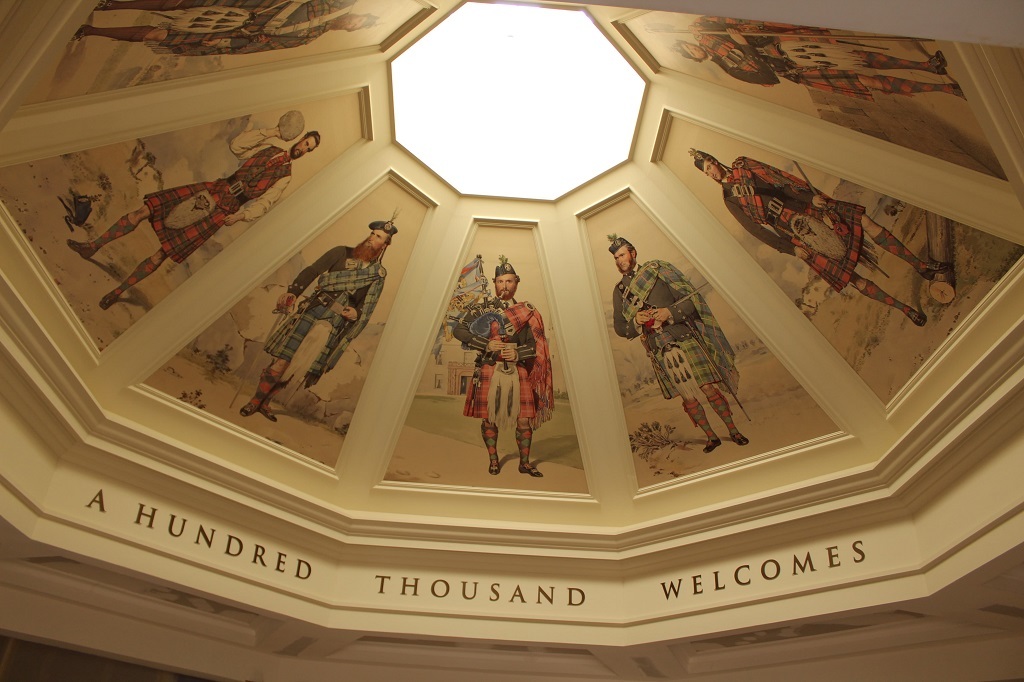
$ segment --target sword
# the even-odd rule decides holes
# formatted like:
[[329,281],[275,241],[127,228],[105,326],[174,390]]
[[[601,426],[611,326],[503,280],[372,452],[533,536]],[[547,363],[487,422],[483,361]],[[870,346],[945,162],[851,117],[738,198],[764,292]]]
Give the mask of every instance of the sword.
[[[792,162],[806,183],[815,194],[820,194],[824,196],[824,193],[819,191],[811,182],[799,163],[793,159]],[[873,266],[887,278],[889,278],[889,276],[885,269],[882,268],[880,264],[877,263]],[[864,248],[868,248],[866,244]]]
[[642,334],[640,337],[641,343],[659,380],[666,386],[672,385],[672,381],[658,360],[655,352],[650,346],[646,335]]

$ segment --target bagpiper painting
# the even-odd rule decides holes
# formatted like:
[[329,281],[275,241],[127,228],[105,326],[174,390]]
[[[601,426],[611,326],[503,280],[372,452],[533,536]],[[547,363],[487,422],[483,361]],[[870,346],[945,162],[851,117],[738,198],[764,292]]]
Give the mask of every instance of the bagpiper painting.
[[515,299],[521,278],[505,255],[499,255],[493,278],[494,296],[480,296],[460,317],[453,333],[464,349],[473,349],[477,354],[472,384],[467,389],[463,416],[481,419],[481,436],[488,455],[488,473],[496,477],[502,470],[497,448],[499,433],[514,431],[519,458],[518,472],[534,477],[543,477],[542,472],[529,461],[534,430],[552,418],[554,404],[550,350],[541,312],[529,302]]
[[704,16],[659,12],[634,12],[614,23],[654,69],[675,71],[975,170],[1005,180],[1005,174],[976,120],[943,50],[936,42],[915,37],[856,34],[849,31],[716,16]]
[[899,198],[875,192],[792,159],[785,158],[680,119],[672,120],[662,160],[769,274],[885,404],[892,399],[962,320],[1024,253],[1023,247],[909,204]]
[[476,255],[461,266],[433,347],[385,479],[404,482],[586,493],[586,483],[568,395],[557,350],[554,325],[531,229],[525,227],[479,226],[471,249]]
[[393,180],[387,180],[352,208],[145,381],[146,385],[274,442],[299,455],[332,467],[336,464],[350,426],[358,412],[357,405],[427,209],[422,202]]
[[0,168],[0,196],[39,258],[98,347],[102,349],[315,174],[363,136],[358,93],[304,104],[298,109],[265,112],[11,166]]
[[836,433],[835,425],[783,366],[631,196],[626,195],[586,218],[586,230],[595,266],[605,296],[603,301],[609,340],[640,489],[685,478],[771,452],[782,452]]
[[276,61],[329,53],[343,53],[384,42],[432,13],[434,7],[418,0],[177,0],[102,0],[75,34],[52,77],[42,83],[30,97],[31,102],[53,100]]

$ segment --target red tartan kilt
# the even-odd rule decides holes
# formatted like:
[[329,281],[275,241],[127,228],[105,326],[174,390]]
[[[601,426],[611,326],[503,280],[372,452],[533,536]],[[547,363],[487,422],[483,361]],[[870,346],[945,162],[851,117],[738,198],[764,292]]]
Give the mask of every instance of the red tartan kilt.
[[[484,419],[488,418],[488,393],[491,379],[495,370],[495,365],[484,365],[481,369],[481,378],[479,386],[471,384],[464,407],[464,416],[473,417]],[[536,416],[536,409],[533,388],[528,376],[526,368],[521,365],[516,365],[520,386],[520,397],[519,418],[532,418]]]
[[[174,262],[181,263],[220,229],[228,216],[236,212],[240,206],[237,198],[228,191],[226,183],[222,180],[212,182],[198,183],[171,188],[146,195],[145,202],[151,213],[150,221],[154,231],[160,241],[163,252]],[[180,229],[173,229],[165,226],[164,221],[174,208],[204,190],[209,191],[216,205],[212,213],[192,224]]]
[[[830,207],[829,216],[833,221],[833,230],[847,242],[847,254],[841,262],[815,253],[808,265],[836,291],[840,291],[848,285],[859,261],[863,240],[863,230],[861,219],[864,213],[864,207],[856,204],[836,200]],[[810,208],[807,213],[819,218],[823,218],[823,212]]]
[[833,93],[870,101],[875,101],[870,89],[859,80],[859,75],[852,71],[823,68],[798,72],[797,82],[811,88],[826,92]]

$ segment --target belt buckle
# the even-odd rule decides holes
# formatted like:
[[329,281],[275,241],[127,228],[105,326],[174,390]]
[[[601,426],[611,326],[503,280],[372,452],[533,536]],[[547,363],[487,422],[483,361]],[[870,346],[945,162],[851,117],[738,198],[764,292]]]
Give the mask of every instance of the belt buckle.
[[244,193],[245,188],[242,182],[238,180],[236,180],[229,185],[229,191],[236,197]]

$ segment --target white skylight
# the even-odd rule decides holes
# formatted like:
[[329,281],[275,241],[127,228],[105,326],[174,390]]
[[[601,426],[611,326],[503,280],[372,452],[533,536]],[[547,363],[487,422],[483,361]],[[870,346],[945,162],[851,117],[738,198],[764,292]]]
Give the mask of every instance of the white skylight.
[[467,3],[392,62],[396,139],[461,193],[552,200],[627,159],[643,93],[643,81],[584,12],[511,5]]

